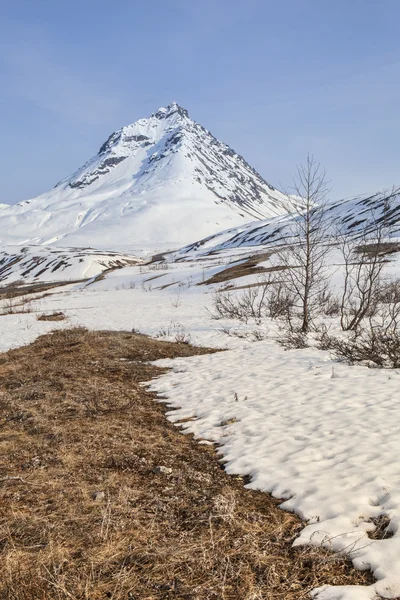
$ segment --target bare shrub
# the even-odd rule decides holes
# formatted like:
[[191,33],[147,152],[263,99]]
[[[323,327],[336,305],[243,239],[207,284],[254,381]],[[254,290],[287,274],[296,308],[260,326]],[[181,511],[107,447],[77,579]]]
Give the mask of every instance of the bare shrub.
[[143,281],[141,285],[141,287],[142,291],[147,292],[151,292],[153,288],[151,283],[148,283],[146,286],[146,281]]
[[216,291],[213,296],[212,301],[212,309],[210,312],[212,318],[217,319],[225,318],[238,320],[247,323],[250,319],[254,319],[259,324],[264,316],[273,319],[284,318],[290,320],[289,314],[291,313],[295,303],[294,297],[287,288],[284,282],[276,278],[276,273],[268,273],[254,285],[241,292],[225,291]]
[[251,331],[246,331],[230,328],[225,327],[220,330],[230,337],[235,337],[240,339],[244,339],[252,342],[265,340],[268,336],[267,332],[259,329],[249,330]]
[[329,333],[329,330],[325,323],[321,323],[318,328],[319,329],[315,332],[314,339],[316,340],[318,348],[325,351],[330,350],[331,346],[330,345],[330,341],[331,337]]
[[338,236],[340,249],[344,261],[345,273],[340,312],[342,329],[346,331],[356,331],[361,325],[362,321],[366,318],[370,318],[376,314],[380,299],[381,291],[384,286],[383,269],[387,261],[386,256],[387,238],[389,231],[386,217],[390,212],[390,196],[386,199],[383,214],[378,217],[372,210],[361,234],[357,239],[349,237],[348,233],[339,232]]
[[261,330],[253,330],[251,333],[252,341],[262,341],[266,339],[267,337],[267,332],[265,332]]
[[[212,318],[217,320],[225,318],[232,319],[236,319],[243,320],[243,317],[239,309],[237,301],[236,296],[230,292],[220,292],[216,291],[213,295],[212,300],[212,310],[208,312]],[[247,317],[246,320],[247,323]]]
[[270,286],[270,291],[266,299],[267,311],[267,316],[273,320],[280,318],[288,318],[292,311],[295,304],[295,299],[294,297],[287,288],[282,281],[278,281]]
[[360,363],[364,363],[382,368],[400,368],[400,335],[397,333],[385,334],[379,329],[375,330],[370,328],[367,328],[358,333],[353,332],[350,338],[346,339],[341,339],[334,336],[325,335],[322,342],[318,347],[328,349],[333,352],[334,356],[340,360],[344,360],[350,364]]
[[182,303],[182,300],[180,294],[180,288],[174,298],[171,298],[171,305],[176,308],[180,307]]
[[322,291],[318,297],[318,303],[323,314],[330,317],[337,316],[340,314],[340,302],[339,298],[332,293],[328,288],[322,290]]
[[283,347],[287,350],[290,349],[303,349],[309,346],[306,334],[300,330],[289,330],[284,331],[281,335],[277,337],[277,342]]
[[177,343],[188,344],[190,344],[191,340],[191,336],[190,333],[186,333],[185,331],[181,330],[176,333],[174,337],[174,341]]
[[400,320],[400,280],[394,280],[387,283],[379,289],[378,297],[379,307],[379,313],[374,317],[375,325],[381,328],[385,333],[398,331]]
[[17,305],[17,303],[13,297],[8,297],[3,301],[2,306],[2,313],[3,315],[8,314],[13,314]]
[[27,296],[17,296],[11,292],[4,295],[4,298],[1,303],[0,310],[0,315],[20,314],[32,312],[31,299]]
[[157,338],[171,338],[177,343],[190,344],[191,338],[190,333],[187,333],[183,325],[172,320],[167,327],[162,327],[159,331],[155,336]]
[[332,351],[335,356],[352,364],[359,362],[364,362],[383,368],[400,368],[400,281],[393,281],[378,289],[376,293],[376,304],[374,312],[358,326],[356,330],[352,331],[349,337],[342,339],[330,335],[324,330],[318,338],[319,348]]
[[212,311],[210,311],[212,318],[217,319],[225,318],[230,319],[235,319],[247,323],[252,318],[259,321],[263,315],[267,290],[267,285],[260,287],[250,287],[241,293],[225,292],[215,292],[212,299]]
[[160,271],[167,270],[170,268],[168,263],[165,260],[163,261],[146,264],[146,269],[149,271]]

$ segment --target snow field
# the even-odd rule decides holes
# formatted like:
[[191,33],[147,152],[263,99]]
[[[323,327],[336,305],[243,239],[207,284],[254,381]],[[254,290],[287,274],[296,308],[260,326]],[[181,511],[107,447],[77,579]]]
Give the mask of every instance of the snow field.
[[[328,354],[313,348],[285,351],[275,342],[276,324],[266,323],[261,327],[268,338],[257,343],[227,336],[220,330],[225,326],[251,332],[257,325],[211,320],[206,308],[211,306],[212,289],[197,284],[223,266],[172,264],[164,270],[150,266],[126,267],[91,285],[71,285],[33,303],[35,313],[1,316],[0,350],[31,342],[36,336],[55,328],[81,325],[94,329],[135,330],[170,340],[183,331],[196,344],[227,349],[222,353],[158,362],[173,369],[148,384],[171,408],[169,419],[176,423],[187,417],[196,417],[180,426],[200,440],[217,443],[228,473],[252,476],[249,487],[266,491],[283,500],[282,508],[298,513],[307,523],[295,544],[322,544],[334,550],[348,553],[357,568],[372,570],[378,582],[369,587],[327,587],[314,591],[319,600],[371,600],[377,597],[394,598],[400,594],[400,463],[398,459],[400,448],[400,412],[398,408],[400,372],[339,364],[331,360]],[[389,535],[384,539],[370,539],[367,532],[375,530],[372,519],[386,514],[390,518]],[[60,323],[38,322],[36,315],[61,309],[69,319]]]

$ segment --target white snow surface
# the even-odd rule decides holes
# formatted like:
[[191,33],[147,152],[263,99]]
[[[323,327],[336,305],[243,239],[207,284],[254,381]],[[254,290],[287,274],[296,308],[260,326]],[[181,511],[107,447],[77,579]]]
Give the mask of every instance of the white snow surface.
[[[184,432],[193,433],[199,441],[211,441],[218,445],[228,473],[252,476],[248,487],[262,490],[283,499],[282,508],[300,514],[306,525],[295,544],[322,544],[331,549],[348,553],[357,568],[372,570],[377,581],[371,586],[324,587],[313,591],[318,600],[371,600],[376,597],[395,598],[400,595],[400,438],[400,412],[398,408],[400,372],[340,364],[332,360],[328,353],[311,348],[285,351],[275,342],[276,326],[269,322],[260,325],[211,320],[206,308],[211,306],[212,288],[198,284],[225,266],[205,261],[193,263],[130,266],[111,273],[102,280],[91,284],[72,284],[32,303],[33,313],[1,316],[0,350],[4,350],[30,342],[38,335],[55,328],[82,325],[94,329],[125,330],[135,329],[162,339],[173,339],[177,333],[188,335],[195,344],[226,349],[221,353],[157,362],[172,369],[148,385],[171,407],[168,417],[174,424],[188,417],[196,418],[180,425]],[[372,519],[381,515],[389,516],[391,537],[374,541],[366,533],[374,529]],[[267,336],[264,341],[252,342],[224,335],[222,327],[251,331],[258,328]],[[36,321],[37,314],[62,309],[68,317],[67,321],[52,323]]]
[[76,172],[61,181],[49,192],[11,207],[0,208],[0,244],[33,244],[110,249],[150,247],[154,250],[178,248],[186,243],[247,222],[284,213],[281,203],[285,196],[267,182],[238,154],[189,117],[187,111],[173,102],[167,107],[112,134],[94,157]]
[[43,246],[31,246],[17,247],[7,246],[0,250],[0,287],[11,286],[18,283],[25,285],[85,280],[100,276],[105,270],[142,262],[140,258],[114,252],[106,252],[85,248],[58,248]]
[[[262,251],[267,247],[290,242],[293,231],[293,219],[298,218],[296,214],[284,214],[231,228],[206,237],[183,247],[170,255],[170,260],[176,259],[195,260],[199,257],[222,252],[230,252],[234,249],[249,249],[253,254],[258,246]],[[368,230],[370,225],[385,219],[385,225],[391,238],[400,238],[400,187],[390,191],[384,191],[369,195],[364,195],[328,204],[326,213],[327,229],[333,236],[339,232],[356,237]]]

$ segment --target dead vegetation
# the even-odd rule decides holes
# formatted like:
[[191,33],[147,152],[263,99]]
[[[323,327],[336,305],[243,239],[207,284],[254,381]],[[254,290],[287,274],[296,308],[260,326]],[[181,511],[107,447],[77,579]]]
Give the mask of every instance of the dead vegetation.
[[25,293],[16,291],[3,292],[0,292],[0,316],[12,314],[24,314],[33,312],[33,307],[32,309],[33,302],[37,303],[44,298],[50,295],[49,293],[38,294],[34,291]]
[[270,272],[281,269],[273,266],[267,268],[260,265],[258,263],[268,260],[273,252],[267,252],[269,253],[258,254],[246,259],[240,260],[217,273],[208,279],[203,281],[199,285],[208,285],[221,283],[246,276]]
[[86,280],[76,280],[56,282],[26,284],[21,280],[0,288],[0,298],[5,297],[16,297],[31,294],[43,293],[42,297],[49,295],[44,293],[55,288],[62,287],[74,283],[79,283]]
[[36,320],[43,321],[61,321],[66,319],[66,317],[64,313],[59,311],[55,311],[53,312],[48,314],[44,313],[38,316]]
[[245,490],[241,479],[227,476],[219,464],[213,447],[203,446],[181,433],[165,419],[165,407],[140,385],[161,373],[161,369],[147,363],[158,358],[193,355],[206,351],[186,345],[158,341],[133,333],[89,332],[85,329],[61,330],[42,337],[29,346],[0,355],[0,420],[2,447],[0,463],[0,597],[4,600],[169,600],[257,599],[290,600],[305,598],[312,587],[324,584],[372,584],[372,575],[355,571],[347,559],[320,549],[292,548],[292,542],[303,525],[296,517],[277,508],[279,502],[260,492]]
[[269,273],[259,280],[257,286],[247,286],[242,288],[239,293],[229,290],[216,290],[213,294],[211,304],[210,316],[214,319],[235,319],[246,323],[250,320],[260,323],[263,318],[267,317],[273,320],[282,317],[289,317],[295,300],[288,293],[284,284],[280,281],[275,279],[274,273]]
[[369,519],[375,527],[373,530],[368,532],[368,537],[373,540],[384,539],[388,539],[393,537],[394,533],[390,528],[390,524],[391,522],[389,517],[387,514],[383,514],[376,517]]
[[16,296],[12,294],[10,295],[6,295],[0,296],[0,315],[20,314],[29,313],[33,311],[31,306],[32,300],[29,296]]

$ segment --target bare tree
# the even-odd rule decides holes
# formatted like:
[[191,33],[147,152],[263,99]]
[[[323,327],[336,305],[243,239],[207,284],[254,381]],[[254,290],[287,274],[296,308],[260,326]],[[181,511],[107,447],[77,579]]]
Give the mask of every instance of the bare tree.
[[326,206],[327,202],[327,196],[330,190],[325,171],[312,155],[308,155],[305,164],[298,167],[293,186],[294,194],[288,195],[284,207],[290,212],[292,217],[287,227],[291,244],[286,245],[277,253],[277,257],[284,270],[285,282],[291,295],[297,298],[301,321],[300,331],[306,334],[309,330],[313,315],[317,307],[319,297],[326,286],[326,258],[329,251],[329,229]]
[[375,209],[370,211],[369,218],[365,221],[362,233],[357,236],[350,236],[348,231],[340,231],[338,235],[339,245],[344,264],[344,282],[340,309],[342,329],[348,331],[356,331],[365,317],[371,316],[376,310],[384,283],[382,274],[384,266],[387,261],[386,253],[390,248],[389,236],[390,230],[391,198],[399,192],[393,188],[391,193],[384,193],[382,212],[379,215]]

